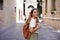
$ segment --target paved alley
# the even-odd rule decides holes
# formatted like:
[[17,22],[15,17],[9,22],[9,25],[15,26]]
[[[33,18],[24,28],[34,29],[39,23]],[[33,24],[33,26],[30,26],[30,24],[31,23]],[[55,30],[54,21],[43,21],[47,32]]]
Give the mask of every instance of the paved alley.
[[[22,31],[24,23],[23,25],[23,23],[17,24],[16,23],[14,24],[9,27],[4,29],[0,29],[0,40],[24,40]],[[39,32],[38,36],[38,40],[60,40],[60,33],[55,32],[55,31],[56,30],[51,27],[43,23],[41,23],[41,28],[37,31]]]

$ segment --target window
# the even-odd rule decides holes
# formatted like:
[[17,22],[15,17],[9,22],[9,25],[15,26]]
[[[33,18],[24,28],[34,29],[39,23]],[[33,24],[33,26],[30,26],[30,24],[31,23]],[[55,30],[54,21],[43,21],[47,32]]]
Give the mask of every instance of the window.
[[28,8],[34,8],[34,6],[33,5],[29,5]]
[[25,17],[25,4],[23,4],[23,12],[24,10],[23,14]]
[[[23,14],[25,17],[25,3],[23,3]],[[23,1],[26,2],[26,0]]]
[[15,8],[15,13],[16,11],[16,6]]
[[0,0],[0,10],[3,10],[3,0]]

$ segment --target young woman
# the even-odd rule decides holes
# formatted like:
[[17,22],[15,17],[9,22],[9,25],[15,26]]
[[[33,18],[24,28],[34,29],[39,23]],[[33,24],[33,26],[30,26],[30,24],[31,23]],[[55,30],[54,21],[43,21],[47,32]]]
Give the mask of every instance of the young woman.
[[29,25],[29,30],[32,34],[31,35],[30,39],[25,39],[27,40],[31,40],[31,37],[32,37],[34,33],[36,33],[39,28],[40,28],[40,24],[38,18],[38,11],[35,7],[33,10],[32,8],[30,15],[25,24],[25,25]]

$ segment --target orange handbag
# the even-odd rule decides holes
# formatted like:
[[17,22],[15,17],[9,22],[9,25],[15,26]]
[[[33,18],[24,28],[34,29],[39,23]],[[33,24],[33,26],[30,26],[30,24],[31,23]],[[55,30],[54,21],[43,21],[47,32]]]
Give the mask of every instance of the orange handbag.
[[29,30],[29,26],[25,25],[24,24],[23,30],[23,34],[25,39],[29,39],[31,36],[31,32]]

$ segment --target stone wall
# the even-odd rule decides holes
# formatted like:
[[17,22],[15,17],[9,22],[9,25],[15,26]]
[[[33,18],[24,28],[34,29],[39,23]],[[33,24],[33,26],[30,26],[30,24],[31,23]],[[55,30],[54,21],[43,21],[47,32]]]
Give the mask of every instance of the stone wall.
[[60,0],[55,0],[56,12],[55,14],[51,14],[50,9],[52,6],[51,5],[51,1],[53,0],[48,0],[48,4],[47,7],[48,5],[47,10],[48,10],[45,16],[44,12],[43,15],[44,13],[43,20],[44,22],[49,25],[53,27],[58,30],[59,29],[60,31]]
[[43,21],[47,24],[58,30],[59,29],[60,31],[60,20],[53,19],[47,18],[43,18]]
[[3,3],[3,10],[0,10],[0,28],[4,28],[11,25],[16,22],[16,18],[15,7],[16,5],[15,0],[4,0]]
[[4,14],[2,13],[4,13],[1,9],[0,11],[0,27],[1,29],[4,25]]

